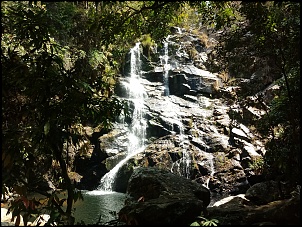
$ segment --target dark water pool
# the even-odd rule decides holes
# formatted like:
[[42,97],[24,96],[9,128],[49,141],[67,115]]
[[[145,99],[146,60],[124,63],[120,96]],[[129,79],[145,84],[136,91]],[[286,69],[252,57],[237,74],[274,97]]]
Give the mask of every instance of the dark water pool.
[[126,196],[124,193],[99,191],[95,190],[96,191],[82,191],[83,196],[84,200],[77,201],[74,205],[75,211],[74,215],[75,219],[75,223],[79,222],[84,221],[85,224],[96,224],[100,219],[100,224],[105,224],[113,220],[117,219],[117,215],[121,208],[123,207]]

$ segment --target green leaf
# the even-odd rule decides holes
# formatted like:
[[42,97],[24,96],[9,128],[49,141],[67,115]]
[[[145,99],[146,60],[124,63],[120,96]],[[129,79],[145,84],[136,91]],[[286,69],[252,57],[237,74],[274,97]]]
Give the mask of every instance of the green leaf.
[[193,223],[189,225],[191,226],[199,226],[201,225],[197,222],[193,222]]

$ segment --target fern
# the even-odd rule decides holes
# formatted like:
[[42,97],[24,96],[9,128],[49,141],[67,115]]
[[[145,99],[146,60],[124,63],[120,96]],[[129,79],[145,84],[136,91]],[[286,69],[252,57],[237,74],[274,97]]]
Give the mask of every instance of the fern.
[[192,225],[189,226],[217,226],[219,222],[219,220],[215,219],[208,219],[200,216],[196,217],[201,219],[203,220],[199,222],[197,221],[196,221],[190,224]]

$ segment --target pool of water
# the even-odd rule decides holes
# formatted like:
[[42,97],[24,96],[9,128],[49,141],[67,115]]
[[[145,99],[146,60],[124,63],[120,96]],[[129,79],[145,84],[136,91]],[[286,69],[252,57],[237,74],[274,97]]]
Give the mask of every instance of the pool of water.
[[75,223],[80,223],[82,220],[86,224],[105,224],[112,220],[116,220],[118,216],[118,213],[123,206],[127,194],[115,192],[107,192],[95,190],[93,191],[82,191],[82,193],[84,200],[77,201],[74,205],[75,210],[74,215],[75,219]]

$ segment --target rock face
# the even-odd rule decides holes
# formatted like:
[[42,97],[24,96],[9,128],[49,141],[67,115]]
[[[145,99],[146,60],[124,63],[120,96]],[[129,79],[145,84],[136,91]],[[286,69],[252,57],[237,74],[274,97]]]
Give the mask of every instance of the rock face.
[[[118,172],[113,190],[120,192],[125,192],[127,187],[127,181],[135,167],[146,166],[169,170],[174,173],[207,186],[212,192],[237,194],[245,192],[256,180],[249,182],[251,176],[261,174],[261,169],[257,169],[253,163],[260,163],[265,151],[262,141],[238,120],[246,113],[237,104],[221,97],[233,97],[235,88],[224,87],[219,76],[207,71],[205,65],[208,53],[212,47],[195,35],[184,30],[174,29],[176,33],[169,36],[163,46],[151,54],[151,58],[145,57],[141,50],[140,57],[141,64],[135,73],[140,73],[140,78],[137,78],[136,90],[144,88],[144,99],[141,105],[141,114],[145,121],[139,124],[146,124],[145,134],[135,139],[141,139],[145,145],[144,152],[134,156],[125,163]],[[129,94],[131,62],[129,53],[125,66],[124,72],[117,82],[117,92],[120,97],[129,103],[130,116],[115,124],[114,129],[108,133],[100,134],[98,138],[93,140],[94,149],[90,161],[81,160],[77,165],[77,169],[83,177],[79,185],[81,189],[92,189],[97,188],[102,175],[109,171],[128,154],[130,129],[137,114],[134,110],[137,103]],[[85,163],[92,168],[81,170],[81,164]]]
[[[244,193],[254,182],[249,182],[250,176],[260,174],[261,170],[254,168],[253,163],[260,162],[265,150],[262,141],[238,120],[244,111],[235,103],[230,103],[221,96],[233,96],[233,90],[225,88],[218,75],[207,71],[205,65],[207,53],[213,47],[204,45],[203,41],[198,36],[184,31],[169,36],[161,49],[151,55],[150,61],[141,54],[141,71],[140,86],[144,87],[146,93],[142,107],[147,126],[144,137],[138,138],[143,140],[146,147],[143,152],[132,157],[117,173],[114,190],[121,192],[125,192],[128,180],[134,168],[144,166],[155,167],[168,170],[174,173],[207,186],[212,192],[234,194]],[[135,116],[133,115],[116,125],[113,131],[99,138],[101,150],[109,157],[104,161],[109,172],[120,159],[128,150],[127,136],[130,132],[126,129],[132,125]],[[117,85],[120,97],[127,101],[132,112],[135,105],[132,99],[127,98],[128,80],[131,59],[127,59],[124,76],[120,77]]]
[[[141,65],[135,71],[141,76],[135,79],[135,93],[144,88],[142,95],[145,99],[139,103],[142,111],[136,111],[137,101],[127,93],[130,89],[131,59],[126,59],[125,69],[122,76],[118,79],[116,89],[118,96],[129,104],[130,116],[125,117],[114,125],[114,130],[99,135],[93,140],[94,150],[90,160],[86,166],[92,167],[79,173],[83,176],[81,189],[93,189],[98,187],[101,176],[112,169],[124,158],[128,155],[129,147],[133,141],[139,140],[144,146],[143,152],[137,153],[137,149],[129,152],[135,153],[116,173],[113,190],[129,194],[129,198],[120,213],[120,220],[130,224],[191,224],[204,208],[208,206],[213,211],[209,217],[216,217],[215,211],[224,224],[253,223],[244,218],[249,210],[244,206],[265,206],[271,202],[285,198],[283,194],[271,189],[278,187],[273,183],[268,183],[260,186],[256,184],[264,180],[262,175],[263,159],[265,152],[263,139],[247,127],[250,119],[259,119],[265,112],[259,107],[243,107],[234,101],[238,86],[225,86],[222,81],[227,79],[206,70],[207,55],[213,46],[207,44],[197,35],[192,34],[184,30],[174,29],[175,33],[167,37],[166,42],[148,58],[141,51],[140,56]],[[245,198],[235,198],[233,208],[228,211],[223,210],[224,204],[221,208],[210,206],[223,197],[247,193]],[[134,139],[130,128],[135,124],[137,130],[141,125],[145,127],[141,136]],[[270,101],[274,91],[271,89],[262,94],[267,96],[264,100]],[[263,190],[272,196],[262,195]],[[215,43],[215,40],[209,39],[207,43]],[[234,220],[225,218],[229,216],[234,216]],[[251,100],[256,100],[256,97],[246,97]],[[143,118],[137,122],[137,115]],[[211,202],[208,195],[211,191]]]
[[149,225],[156,225],[160,224],[164,225],[187,225],[192,223],[196,217],[201,214],[210,203],[210,191],[202,185],[174,174],[168,171],[150,167],[146,168],[143,167],[135,169],[129,180],[127,191],[129,197],[126,201],[125,205],[119,213],[120,221],[130,224]]

